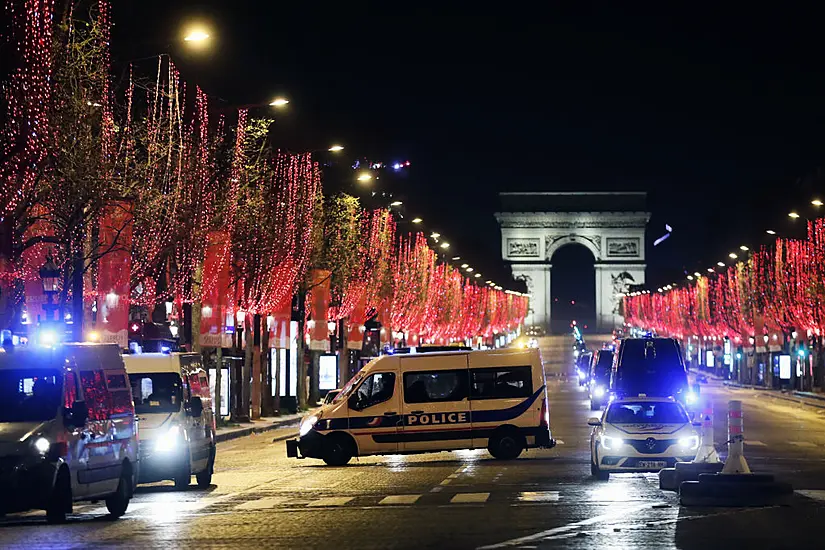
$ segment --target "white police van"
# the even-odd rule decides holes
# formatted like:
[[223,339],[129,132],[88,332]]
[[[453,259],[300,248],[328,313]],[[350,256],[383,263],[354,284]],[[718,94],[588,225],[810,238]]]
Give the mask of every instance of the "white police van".
[[119,347],[114,344],[65,344],[52,347],[0,349],[0,515],[32,509],[45,509],[48,522],[63,522],[77,500],[104,500],[111,515],[118,518],[125,513],[132,495],[139,468],[137,434],[132,398]]
[[129,377],[141,434],[140,449],[141,468],[139,482],[145,483],[171,479],[179,489],[189,486],[193,473],[200,487],[208,487],[211,483],[216,455],[215,420],[212,410],[212,399],[206,371],[202,366],[200,355],[195,353],[142,353],[123,356]]
[[525,449],[555,446],[550,431],[544,368],[538,349],[505,349],[501,350],[398,354],[382,356],[370,362],[347,384],[336,398],[302,420],[298,439],[287,441],[287,453],[290,457],[323,459],[328,465],[344,465],[354,456],[445,451],[449,450],[486,448],[497,459],[514,459]]

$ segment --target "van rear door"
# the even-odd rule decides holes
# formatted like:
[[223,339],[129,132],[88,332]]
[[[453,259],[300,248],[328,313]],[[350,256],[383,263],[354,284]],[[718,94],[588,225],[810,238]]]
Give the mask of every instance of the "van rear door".
[[404,391],[402,407],[404,423],[402,437],[402,451],[418,451],[464,449],[470,448],[472,443],[469,396],[468,363],[467,354],[449,354],[412,357],[401,357],[401,372]]

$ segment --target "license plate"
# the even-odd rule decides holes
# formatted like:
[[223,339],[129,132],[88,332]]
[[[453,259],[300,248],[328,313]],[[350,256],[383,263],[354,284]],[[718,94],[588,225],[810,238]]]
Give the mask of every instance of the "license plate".
[[667,465],[667,461],[638,461],[636,465],[640,468],[648,468],[652,469],[656,468],[661,469],[665,468]]

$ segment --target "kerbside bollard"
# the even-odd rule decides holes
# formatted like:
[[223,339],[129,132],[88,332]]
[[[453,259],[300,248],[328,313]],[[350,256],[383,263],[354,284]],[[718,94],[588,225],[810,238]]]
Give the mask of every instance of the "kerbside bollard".
[[709,402],[705,407],[702,414],[702,426],[699,445],[693,460],[689,462],[676,462],[675,467],[663,469],[659,472],[660,490],[678,491],[680,484],[687,480],[697,481],[700,474],[705,473],[716,473],[721,471],[723,466],[714,445],[712,406]]
[[794,490],[789,483],[776,482],[772,474],[756,474],[751,472],[744,455],[744,427],[741,401],[730,401],[728,416],[728,456],[721,473],[700,473],[697,481],[682,481],[679,487],[680,503],[684,506],[725,506],[744,507],[767,506],[789,504]]

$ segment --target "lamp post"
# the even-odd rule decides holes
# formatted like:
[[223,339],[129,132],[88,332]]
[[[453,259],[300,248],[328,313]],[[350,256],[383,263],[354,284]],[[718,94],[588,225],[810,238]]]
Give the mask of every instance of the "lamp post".
[[53,303],[53,298],[60,292],[61,270],[55,263],[50,252],[46,258],[45,264],[40,268],[39,273],[44,293],[46,297],[46,303],[42,306],[46,316],[46,322],[50,322],[55,321],[54,314],[61,307],[57,304]]

